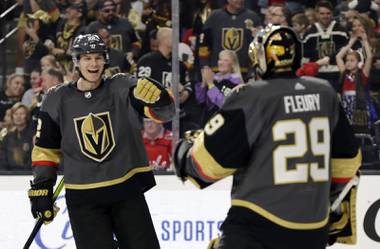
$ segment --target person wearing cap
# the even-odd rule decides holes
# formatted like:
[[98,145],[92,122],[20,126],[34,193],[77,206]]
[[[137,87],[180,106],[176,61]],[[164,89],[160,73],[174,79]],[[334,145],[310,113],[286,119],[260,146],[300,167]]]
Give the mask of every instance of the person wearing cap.
[[29,193],[33,216],[49,223],[54,218],[53,203],[53,187],[56,181],[58,165],[62,158],[64,162],[65,197],[72,230],[77,249],[115,248],[113,237],[116,236],[118,249],[136,248],[145,249],[159,249],[159,243],[145,198],[144,193],[156,184],[148,159],[141,134],[143,118],[152,118],[160,122],[169,121],[175,114],[174,101],[168,90],[158,82],[143,78],[137,79],[129,74],[117,74],[109,78],[103,77],[104,71],[109,63],[108,49],[104,41],[96,34],[78,35],[74,40],[72,48],[73,63],[80,76],[79,80],[58,86],[49,90],[41,105],[36,135],[36,142],[32,152],[33,181]]
[[111,48],[122,50],[129,58],[136,58],[141,48],[141,42],[137,36],[135,30],[132,25],[127,18],[121,17],[116,14],[116,3],[112,0],[99,0],[97,5],[98,11],[98,20],[92,22],[88,25],[87,29],[87,33],[94,33],[101,28],[106,28],[111,35]]
[[84,7],[82,3],[77,3],[73,2],[67,6],[64,16],[59,21],[57,26],[57,30],[55,40],[55,44],[53,41],[49,41],[45,42],[45,43],[49,50],[49,53],[54,55],[57,59],[58,62],[62,65],[66,72],[71,72],[73,67],[71,56],[71,46],[75,37],[79,35],[84,33],[85,29],[84,20],[85,13],[84,12]]

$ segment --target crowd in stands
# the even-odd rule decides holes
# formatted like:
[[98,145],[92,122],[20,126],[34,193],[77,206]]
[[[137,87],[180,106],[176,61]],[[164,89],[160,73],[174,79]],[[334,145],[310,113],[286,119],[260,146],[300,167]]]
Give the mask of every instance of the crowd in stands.
[[[180,137],[186,130],[202,128],[205,123],[223,103],[225,98],[233,88],[256,76],[255,72],[250,67],[249,46],[259,29],[268,24],[290,25],[298,34],[302,43],[302,63],[297,71],[297,75],[312,76],[327,79],[336,90],[342,100],[342,104],[356,134],[373,138],[379,133],[378,123],[380,112],[380,0],[346,1],[342,0],[296,1],[266,0],[180,0],[180,79],[178,83],[180,107]],[[117,73],[130,73],[140,77],[149,77],[170,87],[172,83],[171,67],[172,29],[170,0],[18,0],[19,10],[17,40],[18,46],[17,68],[3,83],[0,92],[0,170],[30,170],[30,156],[35,131],[38,124],[38,109],[49,88],[78,79],[79,75],[74,66],[71,56],[71,45],[77,34],[96,33],[109,45],[110,64],[104,73],[108,78]],[[153,118],[143,122],[142,133],[151,164],[157,170],[171,170],[171,124],[156,124]]]

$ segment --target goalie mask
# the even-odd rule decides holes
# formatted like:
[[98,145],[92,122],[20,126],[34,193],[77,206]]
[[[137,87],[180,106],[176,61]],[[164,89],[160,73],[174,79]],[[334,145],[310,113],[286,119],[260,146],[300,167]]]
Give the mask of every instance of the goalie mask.
[[104,55],[105,61],[105,68],[109,63],[109,56],[108,49],[104,41],[96,34],[86,34],[84,35],[80,35],[76,37],[73,43],[72,50],[73,54],[72,55],[73,62],[75,67],[77,68],[80,57],[81,54],[100,53]]
[[288,27],[270,24],[266,27],[257,33],[254,39],[249,46],[249,56],[257,74],[264,78],[273,73],[288,71],[295,71],[300,65],[300,56],[301,44],[296,34],[292,29]]

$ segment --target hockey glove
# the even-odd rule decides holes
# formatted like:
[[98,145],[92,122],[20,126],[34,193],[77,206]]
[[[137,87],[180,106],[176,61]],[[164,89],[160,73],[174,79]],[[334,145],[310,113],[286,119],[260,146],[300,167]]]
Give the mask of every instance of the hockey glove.
[[53,198],[52,200],[53,194],[53,184],[49,182],[42,182],[44,183],[31,184],[31,189],[28,190],[28,195],[30,199],[31,205],[31,211],[34,218],[41,218],[46,224],[52,221],[54,217]]
[[184,136],[185,138],[184,139],[180,139],[175,149],[174,156],[174,160],[175,172],[177,176],[181,178],[182,181],[185,181],[187,177],[187,174],[185,170],[186,166],[187,155],[194,142],[194,140],[198,137],[202,130],[190,130],[185,132]]
[[147,104],[153,104],[159,101],[161,96],[161,92],[165,90],[164,89],[158,82],[151,81],[146,78],[140,78],[142,79],[138,79],[137,84],[133,91],[134,97],[146,103]]

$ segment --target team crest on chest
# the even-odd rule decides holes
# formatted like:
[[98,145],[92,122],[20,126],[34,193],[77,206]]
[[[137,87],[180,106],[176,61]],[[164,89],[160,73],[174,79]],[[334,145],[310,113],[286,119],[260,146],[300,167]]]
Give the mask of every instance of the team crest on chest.
[[115,146],[114,136],[109,112],[95,114],[91,113],[86,116],[80,117],[74,119],[76,133],[81,150],[84,155],[98,162],[101,162],[111,153]]
[[243,29],[241,28],[223,28],[222,31],[222,47],[225,49],[232,50],[236,52],[242,48],[243,44]]

